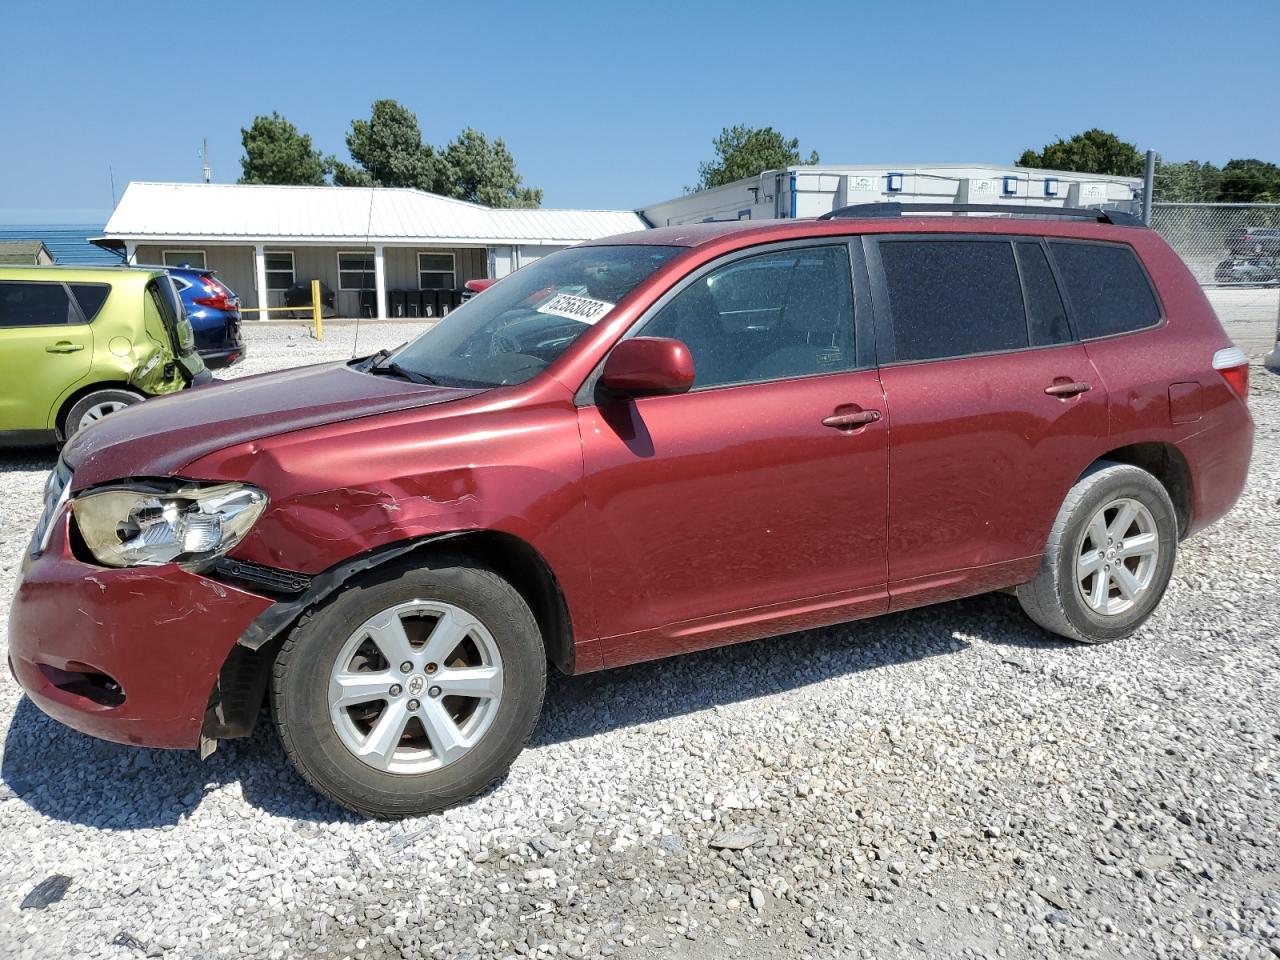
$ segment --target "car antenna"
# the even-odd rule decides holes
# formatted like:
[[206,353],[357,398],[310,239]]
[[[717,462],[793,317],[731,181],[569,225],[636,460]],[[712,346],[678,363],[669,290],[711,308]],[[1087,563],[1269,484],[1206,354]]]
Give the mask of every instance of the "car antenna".
[[[371,233],[374,202],[377,187],[375,183],[371,183],[370,188],[369,208],[366,232],[366,249],[372,250],[371,243]],[[359,330],[363,305],[358,302],[353,341],[352,359],[358,355]],[[379,299],[377,294],[376,271],[376,261],[374,266],[375,274],[375,311],[379,311]],[[372,126],[376,118],[371,117],[371,128],[370,133],[372,138]],[[362,272],[362,280],[368,276],[367,272]]]
[[[377,181],[370,175],[370,190],[369,207],[366,230],[366,240],[365,247],[372,252],[371,237],[373,209],[377,186]],[[361,318],[362,304],[358,302],[356,321],[354,330],[352,359],[358,355],[359,330]],[[377,270],[375,253],[375,289],[374,308],[376,313],[380,313],[380,299],[377,293],[377,283],[376,276]],[[377,113],[376,109],[371,113],[370,122],[370,142],[374,142],[374,129]],[[367,272],[362,271],[362,288],[366,280]]]

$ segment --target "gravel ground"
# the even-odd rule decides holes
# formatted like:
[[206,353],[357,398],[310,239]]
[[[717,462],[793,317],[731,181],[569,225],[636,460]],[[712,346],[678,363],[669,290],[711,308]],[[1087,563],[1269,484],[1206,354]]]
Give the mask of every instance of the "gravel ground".
[[[320,800],[289,769],[268,723],[201,763],[193,754],[129,749],[85,738],[43,717],[7,677],[0,685],[0,836],[0,955],[7,957],[549,957],[1273,957],[1280,954],[1280,723],[1275,709],[1280,648],[1276,572],[1280,566],[1280,379],[1254,368],[1257,451],[1247,492],[1231,516],[1184,546],[1167,600],[1139,636],[1101,648],[1049,641],[1021,616],[1011,597],[992,596],[574,679],[552,678],[544,721],[506,779],[460,810],[396,824],[360,820]],[[0,455],[0,630],[50,458]],[[255,332],[247,370],[350,354],[350,332],[332,327],[323,346],[279,326]],[[70,878],[64,897],[43,909],[19,904],[49,876]],[[408,325],[368,334],[369,349],[403,340]]]
[[273,323],[262,325],[246,324],[248,351],[245,360],[231,368],[215,371],[215,376],[224,379],[265,372],[291,366],[349,358],[356,355],[366,355],[382,348],[393,348],[430,328],[430,322],[364,322],[360,324],[344,321],[325,323],[323,342],[310,337],[309,326],[299,324]]
[[1275,345],[1280,327],[1280,286],[1239,288],[1221,287],[1205,287],[1205,293],[1231,338],[1250,358],[1257,359],[1270,352]]

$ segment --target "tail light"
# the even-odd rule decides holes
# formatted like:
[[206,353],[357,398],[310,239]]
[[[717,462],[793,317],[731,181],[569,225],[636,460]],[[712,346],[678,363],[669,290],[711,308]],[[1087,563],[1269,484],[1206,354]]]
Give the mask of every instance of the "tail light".
[[1212,357],[1212,367],[1219,372],[1227,383],[1241,399],[1247,400],[1249,377],[1249,366],[1247,358],[1241,349],[1237,347],[1231,347],[1218,350]]
[[235,309],[234,298],[229,290],[212,277],[204,277],[205,286],[209,296],[193,298],[193,302],[199,305],[223,311],[230,311]]

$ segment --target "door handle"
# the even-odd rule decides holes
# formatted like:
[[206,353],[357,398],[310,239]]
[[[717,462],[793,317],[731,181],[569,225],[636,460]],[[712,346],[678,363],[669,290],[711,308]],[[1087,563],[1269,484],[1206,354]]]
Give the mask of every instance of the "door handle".
[[1092,390],[1092,383],[1082,381],[1054,383],[1044,389],[1045,394],[1061,398],[1069,398]]
[[66,341],[60,341],[45,347],[46,352],[67,354],[80,351],[84,349],[83,344],[77,344]]
[[845,430],[852,430],[879,420],[881,416],[880,412],[875,410],[864,410],[840,414],[833,414],[823,418],[822,422],[824,426]]

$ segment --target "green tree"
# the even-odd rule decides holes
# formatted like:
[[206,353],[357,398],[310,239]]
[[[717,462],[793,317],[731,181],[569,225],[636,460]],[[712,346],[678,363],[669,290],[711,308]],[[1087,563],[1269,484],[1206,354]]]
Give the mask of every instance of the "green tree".
[[541,206],[542,189],[521,186],[521,177],[516,173],[514,159],[501,138],[489,141],[484,134],[472,128],[466,128],[440,154],[440,185],[445,195],[494,207],[514,207],[531,208]]
[[1214,201],[1218,198],[1221,170],[1212,163],[1195,161],[1169,162],[1158,159],[1155,171],[1154,190],[1154,199],[1159,202],[1178,202],[1189,203]]
[[1217,199],[1223,202],[1280,202],[1280,168],[1276,164],[1255,159],[1231,159],[1222,168]]
[[1059,139],[1038,151],[1027,149],[1017,161],[1018,165],[1026,167],[1121,176],[1141,176],[1144,172],[1144,157],[1134,145],[1120,140],[1115,134],[1094,128],[1073,136],[1068,140]]
[[416,114],[396,101],[383,98],[372,103],[370,120],[354,119],[345,141],[351,156],[358,166],[336,162],[334,176],[335,183],[347,186],[370,186],[407,187],[430,191],[436,191],[441,166],[433,149],[423,141]]
[[820,162],[816,151],[811,152],[807,160],[801,162],[798,138],[787,139],[772,127],[756,128],[736,125],[725,129],[712,141],[717,160],[699,164],[699,179],[696,189],[706,189],[757,175],[767,170],[778,169],[803,162],[812,165]]
[[241,130],[244,155],[241,159],[242,173],[239,183],[248,184],[323,185],[335,162],[314,149],[310,135],[300,133],[294,125],[275,111],[270,116],[257,115],[249,128]]

